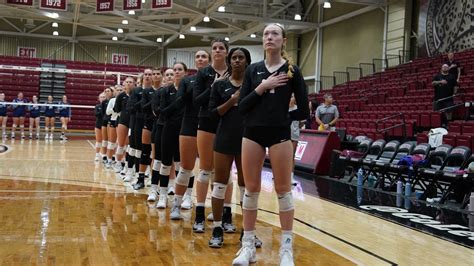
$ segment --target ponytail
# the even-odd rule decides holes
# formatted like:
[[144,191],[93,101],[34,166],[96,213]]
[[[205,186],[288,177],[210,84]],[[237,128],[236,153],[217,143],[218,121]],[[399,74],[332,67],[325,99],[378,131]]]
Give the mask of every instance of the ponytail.
[[288,63],[288,70],[287,74],[290,79],[293,78],[294,73],[294,69],[293,65],[294,65],[293,59],[289,56],[285,48],[286,47],[283,47],[281,53],[282,58],[286,60]]

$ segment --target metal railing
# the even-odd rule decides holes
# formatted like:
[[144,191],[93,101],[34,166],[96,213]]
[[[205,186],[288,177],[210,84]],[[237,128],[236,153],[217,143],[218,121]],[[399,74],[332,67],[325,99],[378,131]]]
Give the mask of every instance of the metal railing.
[[[392,115],[375,121],[376,125],[376,132],[379,133],[384,133],[390,130],[395,128],[402,127],[402,135],[405,140],[406,138],[406,124],[405,117],[404,113],[399,113]],[[381,129],[379,129],[379,127],[380,123],[388,120],[396,118],[396,117],[400,117],[402,121],[401,123]]]
[[439,109],[439,105],[442,101],[443,102],[456,98],[454,97],[464,97],[465,94],[463,93],[458,93],[460,94],[455,94],[451,96],[439,99],[433,102],[433,110],[443,113],[456,109],[465,105],[463,99],[462,103],[455,104],[451,106],[446,107],[441,109]]
[[373,75],[371,74],[375,73],[375,65],[372,63],[360,63],[359,65],[362,70],[362,76]]
[[332,89],[336,84],[335,81],[335,77],[333,76],[320,76],[321,80],[321,89],[324,90]]
[[397,66],[401,64],[402,63],[402,59],[400,55],[386,54],[385,59],[385,64],[386,68]]
[[347,72],[337,71],[333,71],[335,83],[336,85],[348,82],[349,80],[349,73]]
[[349,79],[350,81],[354,80],[358,80],[359,79],[363,76],[362,73],[362,68],[360,67],[346,67],[346,70],[349,75]]

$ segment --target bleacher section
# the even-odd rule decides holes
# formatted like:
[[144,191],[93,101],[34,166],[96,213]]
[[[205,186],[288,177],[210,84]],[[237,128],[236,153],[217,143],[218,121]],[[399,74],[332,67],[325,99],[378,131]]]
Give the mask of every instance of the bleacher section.
[[[403,135],[402,127],[396,127],[385,132],[382,130],[401,123],[403,117],[406,124],[406,136],[410,138],[418,137],[419,141],[425,142],[427,130],[431,128],[440,127],[442,122],[442,113],[433,110],[433,104],[434,90],[431,82],[435,74],[439,73],[442,64],[446,58],[441,56],[436,57],[417,59],[409,63],[392,68],[380,73],[364,77],[356,81],[352,81],[335,86],[332,90],[324,91],[309,96],[322,103],[324,92],[330,92],[335,100],[342,118],[337,122],[337,127],[347,129],[347,133],[355,136],[364,135],[373,139],[399,137]],[[461,64],[462,72],[460,83],[460,92],[464,93],[463,97],[455,97],[455,103],[469,102],[474,101],[474,49],[455,54],[455,59]],[[447,136],[446,141],[456,146],[462,144],[474,149],[474,134],[470,132],[471,121],[464,122],[460,120],[465,118],[468,108],[461,108],[453,112],[458,121],[450,122],[448,128],[455,129]],[[378,120],[401,113],[402,115],[377,123]],[[465,124],[466,131],[461,130]]]

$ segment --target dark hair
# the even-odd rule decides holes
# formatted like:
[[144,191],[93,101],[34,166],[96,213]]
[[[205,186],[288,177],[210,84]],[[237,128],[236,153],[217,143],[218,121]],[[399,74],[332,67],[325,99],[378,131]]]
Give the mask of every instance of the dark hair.
[[174,67],[174,65],[179,64],[181,64],[183,67],[185,72],[189,71],[188,70],[188,69],[185,63],[184,63],[180,61],[177,62],[176,61],[173,65],[173,69]]
[[221,38],[216,38],[211,41],[211,46],[215,43],[220,42],[218,43],[223,43],[227,51],[229,51],[229,46],[228,42],[225,39]]
[[155,67],[151,69],[153,70],[151,71],[159,71],[161,74],[162,72],[161,68],[157,67]]
[[245,56],[248,65],[252,64],[251,63],[251,58],[250,53],[246,48],[240,47],[233,47],[229,52],[227,58],[227,62],[228,66],[231,66],[231,59],[232,55],[234,52],[239,50],[243,52]]

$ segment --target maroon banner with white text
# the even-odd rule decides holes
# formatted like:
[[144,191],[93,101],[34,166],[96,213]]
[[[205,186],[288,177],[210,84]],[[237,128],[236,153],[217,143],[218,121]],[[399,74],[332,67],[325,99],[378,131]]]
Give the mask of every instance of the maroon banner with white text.
[[141,9],[141,0],[123,0],[123,9],[124,11],[129,10],[137,10]]
[[67,0],[40,0],[40,9],[49,9],[53,10],[66,11],[67,9]]
[[96,12],[106,12],[113,11],[114,9],[114,0],[96,0]]
[[33,6],[33,0],[7,0],[7,3],[10,4],[22,5],[29,6]]
[[152,9],[167,9],[172,8],[173,1],[171,0],[152,0]]

